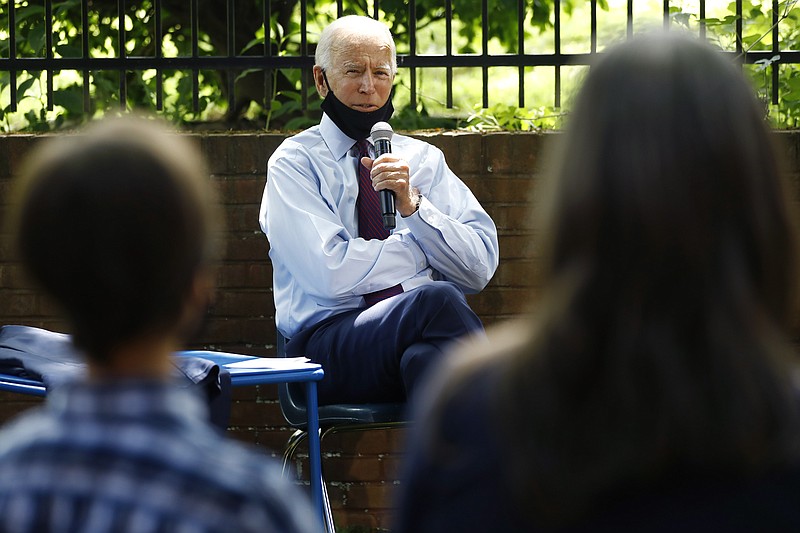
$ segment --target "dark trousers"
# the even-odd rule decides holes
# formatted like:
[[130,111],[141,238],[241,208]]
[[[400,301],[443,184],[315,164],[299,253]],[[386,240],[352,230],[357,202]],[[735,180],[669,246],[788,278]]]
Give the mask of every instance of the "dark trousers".
[[288,356],[304,355],[323,366],[326,375],[318,387],[320,404],[404,401],[423,380],[425,372],[440,361],[453,343],[467,335],[484,332],[481,321],[468,305],[462,291],[454,284],[447,282],[435,282],[392,297],[367,308],[350,311],[337,315],[299,333],[288,342],[286,350]]

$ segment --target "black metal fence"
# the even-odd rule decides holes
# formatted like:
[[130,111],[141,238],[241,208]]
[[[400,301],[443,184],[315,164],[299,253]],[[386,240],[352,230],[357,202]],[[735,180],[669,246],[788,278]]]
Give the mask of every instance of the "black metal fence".
[[[190,92],[191,110],[197,112],[201,104],[202,72],[220,73],[220,94],[230,110],[241,106],[245,77],[257,78],[264,107],[277,95],[277,78],[292,72],[301,110],[308,108],[314,47],[320,26],[338,16],[352,12],[385,19],[397,37],[399,73],[408,92],[408,104],[416,109],[420,98],[420,76],[426,72],[443,72],[435,80],[444,108],[454,107],[454,92],[462,89],[455,74],[462,68],[480,72],[481,88],[480,105],[490,106],[492,71],[502,68],[505,75],[516,70],[516,104],[521,107],[541,104],[530,97],[531,69],[542,67],[552,70],[552,98],[546,104],[561,108],[564,90],[561,72],[566,68],[588,64],[606,43],[599,41],[598,21],[625,9],[624,27],[614,31],[623,38],[638,31],[637,13],[648,0],[436,0],[357,0],[350,3],[313,0],[37,0],[6,0],[0,7],[0,57],[0,109],[15,112],[21,97],[31,87],[22,83],[32,72],[44,79],[42,97],[50,111],[58,101],[54,81],[62,72],[77,74],[81,105],[85,114],[97,107],[95,81],[98,73],[117,73],[113,97],[121,108],[129,107],[131,84],[145,76],[153,88],[152,107],[162,111],[168,91]],[[787,38],[780,25],[796,22],[794,2],[735,0],[734,11],[711,19],[707,12],[711,1],[656,0],[662,27],[685,26],[707,37],[711,24],[716,35],[728,32],[729,53],[747,64],[760,65],[772,105],[780,101],[780,66],[800,63],[799,51],[780,49]],[[565,16],[580,12],[585,50],[566,45],[563,33]],[[754,44],[744,29],[755,9],[769,17],[767,28]],[[176,88],[165,87],[165,73],[184,71],[183,83]],[[547,50],[534,49],[530,42],[531,35],[553,37]],[[419,45],[420,32],[427,32],[425,46]],[[105,34],[105,44],[95,42]]]

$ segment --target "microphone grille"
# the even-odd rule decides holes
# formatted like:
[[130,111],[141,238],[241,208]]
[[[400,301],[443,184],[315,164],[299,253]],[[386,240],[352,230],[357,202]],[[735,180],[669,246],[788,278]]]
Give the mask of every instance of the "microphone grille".
[[392,127],[386,122],[376,122],[371,129],[370,133],[374,143],[380,140],[391,140],[393,133]]

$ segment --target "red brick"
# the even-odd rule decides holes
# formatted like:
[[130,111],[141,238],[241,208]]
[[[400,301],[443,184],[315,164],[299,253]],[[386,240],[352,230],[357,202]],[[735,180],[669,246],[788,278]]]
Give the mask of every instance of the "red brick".
[[[16,180],[11,179],[8,172],[3,172],[0,169],[0,195],[0,206],[6,207],[11,205],[13,202],[16,186]],[[2,151],[8,148],[7,143],[0,143],[0,168],[3,164],[2,159],[3,156]],[[4,222],[6,219],[7,218],[0,219],[0,232],[7,232]]]
[[529,288],[539,276],[539,263],[531,259],[509,259],[503,262],[503,268],[498,270],[492,282],[498,286],[516,288]]
[[503,132],[504,133],[490,133],[483,136],[485,159],[485,171],[489,173],[506,173],[525,174],[533,172],[537,165],[538,148],[540,137],[532,134],[519,134]]
[[247,319],[243,321],[244,338],[252,342],[258,342],[266,344],[274,343],[276,339],[276,331],[274,317],[274,313],[270,313],[268,317]]
[[445,154],[448,165],[455,174],[461,177],[464,174],[481,173],[483,152],[481,135],[476,133],[452,132],[447,133],[425,134],[426,133],[412,135],[440,148]]
[[253,288],[258,287],[271,288],[272,280],[272,265],[267,261],[259,262],[231,262],[221,265],[217,270],[217,283],[220,288]]
[[377,456],[365,456],[356,458],[339,456],[333,456],[325,460],[324,468],[326,479],[345,482],[360,481],[382,481],[384,474],[380,458]]
[[29,276],[24,270],[20,264],[16,263],[0,263],[0,287],[7,289],[32,289],[35,285]]
[[265,178],[263,175],[255,176],[250,175],[246,176],[222,176],[213,178],[213,184],[218,194],[221,203],[227,205],[260,203],[265,184]]
[[212,343],[220,340],[233,341],[242,339],[242,325],[240,321],[226,318],[209,318],[204,322],[202,331],[196,335],[194,339],[198,342],[205,343]]
[[[471,189],[478,199],[484,198],[488,199],[483,203],[494,206],[500,204],[518,204],[527,205],[529,201],[537,181],[533,176],[529,175],[520,177],[513,175],[503,175],[505,176],[491,178],[483,177],[475,180],[475,184]],[[483,206],[488,209],[488,205]]]
[[343,431],[327,436],[323,443],[323,450],[334,450],[353,455],[365,455],[390,452],[400,449],[404,429],[381,429],[362,431]]
[[31,135],[23,134],[12,134],[14,135],[3,136],[3,142],[8,144],[8,166],[10,170],[9,175],[13,177],[17,176],[22,172],[25,161],[28,154],[40,141],[48,136]]
[[397,485],[391,483],[379,482],[370,482],[366,483],[355,483],[347,486],[346,497],[343,502],[343,507],[349,509],[360,509],[377,508],[381,509],[390,508],[394,502],[397,496]]
[[5,317],[24,317],[39,316],[39,296],[35,293],[24,291],[4,291],[3,297],[0,300],[0,316]]
[[282,453],[290,436],[294,433],[294,429],[285,426],[280,428],[274,428],[266,430],[257,431],[255,443],[260,446],[266,449],[274,452],[278,454]]
[[260,207],[256,204],[238,204],[226,207],[224,214],[225,224],[226,230],[230,232],[261,232],[258,217]]
[[232,233],[228,235],[225,241],[225,257],[227,260],[240,261],[268,261],[269,246],[266,237],[260,230],[257,232],[253,231],[244,233]]
[[501,259],[520,258],[525,259],[539,257],[541,253],[540,246],[540,237],[534,235],[530,233],[524,233],[522,234],[509,234],[499,236],[499,242],[501,257],[500,268],[504,268],[504,263]]
[[[11,177],[10,150],[10,143],[5,142],[0,144],[0,179],[2,182],[6,182],[5,178]],[[4,194],[0,195],[0,199],[4,199],[9,198],[7,189],[4,185],[1,190]]]
[[531,231],[534,227],[534,217],[527,205],[496,205],[491,208],[491,214],[499,231],[504,230],[509,230],[517,232],[522,231]]
[[279,405],[275,402],[237,402],[232,409],[230,422],[230,426],[256,427],[272,427],[285,425],[285,420],[281,414]]
[[379,459],[382,471],[382,480],[393,480],[400,479],[400,474],[403,462],[403,455],[397,454],[382,455]]
[[[17,262],[15,250],[12,241],[11,237],[7,232],[5,233],[0,232],[0,261],[5,262]],[[0,228],[4,228],[5,224],[0,224]]]
[[356,531],[367,533],[366,531],[378,533],[378,532],[391,531],[395,514],[392,509],[362,509],[358,510],[344,509],[333,509],[334,522],[337,528],[358,528]]
[[274,310],[273,296],[271,292],[261,291],[227,290],[217,292],[217,297],[213,305],[215,315],[233,317],[245,316],[246,317],[256,317],[263,316],[268,312]]

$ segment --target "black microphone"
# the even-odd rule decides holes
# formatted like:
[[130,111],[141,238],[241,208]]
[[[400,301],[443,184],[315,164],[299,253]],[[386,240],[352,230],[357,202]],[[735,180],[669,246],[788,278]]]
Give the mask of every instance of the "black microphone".
[[[375,149],[377,158],[386,153],[391,153],[391,139],[393,135],[392,127],[387,122],[377,122],[371,129],[371,136]],[[383,188],[380,192],[380,202],[384,228],[390,230],[396,228],[395,192]]]

